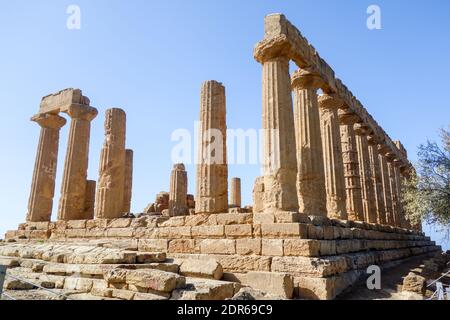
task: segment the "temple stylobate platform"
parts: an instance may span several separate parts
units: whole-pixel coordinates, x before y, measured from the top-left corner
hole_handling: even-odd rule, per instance
[[[189,194],[186,170],[184,164],[174,164],[170,177],[170,192],[158,195],[156,202],[140,215],[130,215],[133,152],[125,149],[126,133],[126,116],[123,110],[115,108],[106,111],[105,142],[102,149],[98,183],[86,179],[90,123],[98,113],[79,89],[68,89],[43,98],[39,114],[33,118],[42,128],[32,185],[27,222],[6,234],[7,241],[28,244],[40,239],[53,244],[79,244],[120,248],[128,252],[160,253],[181,263],[194,260],[201,263],[214,260],[224,269],[220,279],[235,284],[252,286],[289,298],[332,299],[364,276],[370,265],[386,267],[401,263],[413,257],[427,257],[441,250],[422,232],[420,224],[411,224],[402,207],[402,184],[413,168],[401,143],[392,140],[307,40],[281,13],[266,16],[264,38],[255,46],[254,57],[262,66],[262,112],[264,175],[256,179],[253,191],[253,207],[241,207],[241,178],[228,178],[226,135],[227,126],[225,86],[217,81],[205,81],[201,90],[199,149],[199,162],[197,166],[195,204]],[[58,112],[66,112],[72,119],[58,218],[56,222],[51,221],[59,131],[65,122]],[[223,161],[217,161],[217,151],[212,162],[209,145],[220,140],[218,151]],[[164,298],[179,298],[179,294],[164,292]],[[291,74],[289,65],[292,60],[299,69]],[[115,288],[113,283],[107,283],[106,289]],[[120,290],[133,290],[124,284]],[[229,197],[228,182],[232,183]]]

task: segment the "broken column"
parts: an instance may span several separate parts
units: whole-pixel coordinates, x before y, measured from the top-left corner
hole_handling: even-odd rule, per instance
[[[348,214],[350,220],[357,221],[364,221],[364,213],[362,200],[362,196],[360,172],[358,154],[356,141],[356,137],[354,129],[354,124],[358,122],[358,117],[353,114],[348,114],[344,112],[340,112],[341,134],[341,138],[343,157],[346,192],[346,206]]]
[[[199,155],[197,169],[197,177],[196,214],[215,214],[228,212],[228,173],[226,143],[226,105],[225,88],[221,83],[214,81],[208,81],[202,84],[201,97],[200,126],[198,149]]]
[[[180,216],[187,215],[188,213],[187,199],[188,183],[187,172],[186,172],[184,164],[175,164],[171,173],[170,183],[169,204],[169,214],[171,217],[176,216]]]
[[[317,91],[321,86],[322,81],[320,77],[305,70],[297,70],[292,77],[292,85],[294,92],[294,109],[296,141],[298,168],[298,176],[297,180],[298,188],[299,212],[310,215],[327,216],[326,195],[324,165],[319,111]]]
[[[65,164],[61,190],[61,196],[59,206],[58,220],[77,220],[84,219],[85,207],[85,198],[88,163],[91,121],[98,115],[98,110],[87,105],[75,104],[69,107],[65,112],[71,117],[71,124],[69,134]]]
[[[28,206],[27,221],[32,222],[50,221],[51,219],[55,189],[55,181],[57,165],[60,128],[66,124],[66,119],[54,114],[39,114],[30,119],[40,125],[41,129],[37,151],[31,189]]]
[[[124,184],[124,191],[123,210],[122,210],[124,214],[131,213],[131,204],[132,194],[133,172],[133,150],[131,150],[127,149],[125,153],[125,161]]]
[[[119,218],[123,216],[123,207],[125,179],[125,162],[126,154],[125,150],[126,128],[126,114],[122,109],[116,108],[106,110],[105,127],[105,139],[101,153],[100,159],[99,176],[97,188],[96,200],[95,217],[98,218],[108,219]]]
[[[360,172],[362,189],[363,209],[364,209],[365,221],[371,223],[377,223],[377,219],[375,197],[375,192],[372,177],[372,173],[370,163],[370,159],[368,143],[367,137],[369,130],[362,124],[355,124],[355,130],[357,143],[359,163],[360,167]]]
[[[380,141],[374,136],[368,136],[369,154],[371,170],[371,176],[375,194],[375,201],[377,216],[377,222],[380,224],[385,224],[387,223],[385,206],[383,196],[384,196],[383,189],[382,173],[379,159],[378,144]]]
[[[346,194],[343,159],[340,130],[338,112],[338,108],[343,106],[343,101],[334,95],[325,94],[319,97],[320,117],[322,137],[324,161],[325,182],[327,198],[327,211],[329,217],[347,220],[348,217],[346,209]]]
[[[233,208],[241,208],[242,205],[241,200],[241,179],[239,178],[232,178],[231,180],[230,199],[230,207]]]

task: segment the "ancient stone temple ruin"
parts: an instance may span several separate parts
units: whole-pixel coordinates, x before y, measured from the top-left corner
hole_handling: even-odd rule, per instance
[[[405,150],[399,141],[393,141],[299,31],[282,14],[266,16],[264,38],[255,46],[254,57],[262,66],[262,127],[264,131],[264,175],[255,180],[252,208],[242,208],[240,178],[230,179],[230,197],[226,148],[226,88],[218,81],[206,81],[201,88],[199,151],[195,200],[189,195],[186,169],[183,164],[174,164],[170,177],[170,193],[161,193],[143,214],[130,215],[133,152],[126,149],[126,116],[124,111],[116,108],[107,110],[105,124],[105,142],[101,151],[98,184],[87,179],[90,124],[98,112],[80,90],[69,89],[43,98],[39,112],[32,120],[40,124],[41,130],[26,222],[6,234],[7,244],[0,246],[0,255],[19,265],[39,261],[40,265],[34,268],[33,277],[57,287],[85,292],[105,298],[132,299],[229,299],[243,287],[248,286],[281,298],[332,299],[364,276],[370,265],[388,266],[401,263],[412,257],[426,257],[441,250],[422,231],[420,225],[412,225],[402,210],[401,194],[402,182],[412,169]],[[59,132],[66,122],[60,112],[70,115],[71,123],[57,221],[51,221],[59,137]],[[221,161],[211,161],[208,151],[210,128],[222,136]],[[291,74],[289,66],[292,62],[299,68]]]

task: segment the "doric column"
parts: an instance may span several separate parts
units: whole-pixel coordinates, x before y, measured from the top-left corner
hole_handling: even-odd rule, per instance
[[[61,195],[59,207],[58,220],[78,220],[84,218],[86,184],[87,178],[88,161],[91,121],[97,116],[98,112],[95,108],[85,105],[72,105],[65,111],[71,118],[71,124],[69,134],[65,164],[61,190]]]
[[[343,106],[342,100],[332,95],[325,94],[319,97],[320,116],[322,139],[323,147],[324,163],[325,181],[327,196],[327,211],[329,217],[337,218],[347,220],[348,216],[346,208],[346,194],[344,170],[342,150],[338,110],[338,108]]]
[[[123,210],[122,210],[124,214],[129,213],[131,213],[131,204],[132,194],[133,172],[133,150],[126,149],[125,160],[125,170],[124,175],[125,173],[124,184],[124,193]]]
[[[393,221],[393,226],[400,226],[399,217],[399,208],[398,206],[399,202],[397,190],[397,186],[395,172],[395,166],[394,161],[395,159],[391,157],[388,157],[388,167],[389,177],[390,187],[392,206],[392,214],[391,214]]]
[[[125,150],[126,130],[126,114],[122,109],[116,108],[106,110],[105,125],[105,140],[102,149],[100,159],[99,175],[96,198],[97,202],[95,210],[95,214],[96,218],[110,219],[123,217],[123,207],[125,180],[125,166],[126,154]]]
[[[394,226],[395,224],[392,207],[392,202],[391,187],[389,175],[389,171],[387,159],[386,154],[388,150],[385,146],[381,145],[379,147],[379,158],[381,170],[382,182],[382,187],[384,203],[386,218],[386,223],[389,225]]]
[[[202,84],[201,96],[200,127],[198,147],[199,155],[197,169],[197,178],[196,214],[215,214],[228,212],[228,173],[226,143],[226,103],[225,88],[221,83],[214,81],[208,81]]]
[[[369,136],[368,139],[369,148],[369,152],[371,171],[371,176],[375,194],[375,200],[377,216],[377,222],[384,225],[387,223],[384,197],[382,172],[379,158],[378,143],[378,139],[374,136]]]
[[[173,169],[171,173],[170,183],[169,204],[169,216],[180,216],[187,215],[188,213],[187,199],[188,183],[187,172],[186,172],[184,164],[175,164]]]
[[[57,162],[60,130],[65,124],[66,120],[58,115],[50,114],[39,114],[30,119],[40,125],[41,129],[37,152],[29,200],[28,207],[28,211],[26,219],[29,222],[33,222],[50,221],[51,219],[55,189],[55,179],[57,166]]]
[[[364,214],[362,197],[360,170],[355,132],[354,129],[354,125],[358,120],[357,116],[342,112],[340,115],[340,124],[343,157],[345,181],[347,200],[347,210],[350,220],[357,221],[364,221]]]
[[[293,75],[292,80],[292,84],[294,92],[294,114],[297,152],[298,170],[298,187],[299,211],[306,214],[323,216],[327,216],[325,179],[320,121],[317,90],[322,85],[322,80],[316,75],[304,70],[298,70]]]
[[[231,180],[230,199],[230,207],[233,208],[241,208],[241,179],[239,178],[232,178]]]
[[[394,160],[394,169],[396,189],[397,199],[397,216],[398,226],[403,228],[407,228],[406,223],[406,221],[403,208],[402,199],[402,179],[400,169],[402,166],[402,161],[398,160]]]
[[[370,162],[369,147],[368,148],[367,132],[366,128],[360,124],[356,124],[355,129],[360,169],[361,182],[362,190],[363,208],[365,217],[365,221],[371,223],[377,223],[376,205],[374,187],[372,178],[372,174]]]

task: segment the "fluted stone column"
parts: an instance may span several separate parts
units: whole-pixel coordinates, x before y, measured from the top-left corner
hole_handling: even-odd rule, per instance
[[[201,99],[199,145],[198,151],[199,153],[197,169],[197,179],[196,214],[215,214],[228,212],[228,173],[226,143],[226,103],[225,88],[221,83],[214,81],[208,81],[202,84]]]
[[[388,167],[389,177],[390,187],[392,206],[392,210],[393,226],[400,226],[399,217],[399,206],[398,208],[399,201],[398,197],[396,180],[394,159],[392,158],[388,158]]]
[[[386,223],[389,225],[394,226],[395,224],[392,207],[392,203],[391,186],[389,176],[389,171],[387,159],[386,154],[387,149],[380,145],[379,150],[380,153],[379,158],[381,170],[383,193],[384,204],[386,217]]]
[[[233,208],[241,208],[242,205],[241,200],[241,179],[239,178],[232,178],[231,180],[230,199],[230,207]]]
[[[375,194],[375,200],[377,216],[377,222],[384,225],[387,223],[384,197],[383,188],[382,173],[379,158],[378,146],[378,142],[376,138],[370,135],[368,140],[369,146],[369,152],[371,171],[371,176]]]
[[[325,181],[327,196],[327,209],[329,217],[347,220],[348,216],[346,208],[346,194],[344,170],[342,150],[338,110],[338,108],[343,106],[342,100],[332,95],[325,94],[319,97],[321,129],[323,147],[324,163]]]
[[[369,147],[368,148],[367,132],[364,126],[356,123],[355,129],[357,144],[362,189],[363,209],[364,209],[365,221],[371,223],[377,223],[376,205],[374,187],[372,178],[372,174],[370,162]]]
[[[395,161],[394,162],[394,168],[395,180],[397,199],[397,225],[400,227],[404,228],[408,227],[404,224],[406,223],[403,207],[402,200],[402,182],[400,168],[402,166],[402,162],[397,160]]]
[[[188,183],[187,172],[186,172],[184,164],[175,164],[173,169],[171,173],[170,185],[169,202],[169,215],[173,217],[174,216],[180,216],[187,215],[188,213],[187,199]]]
[[[88,180],[86,184],[85,207],[84,215],[83,219],[90,220],[94,218],[95,199],[96,193],[96,181],[90,180]]]
[[[263,200],[265,213],[270,213],[288,211],[298,211],[297,189],[296,184],[297,167],[293,111],[292,106],[291,81],[289,70],[289,59],[285,56],[274,56],[267,57],[263,56],[256,59],[263,64],[263,121],[262,125],[264,137],[263,144],[263,155],[264,193]]]
[[[297,182],[298,186],[299,212],[310,215],[327,216],[325,178],[321,132],[317,90],[321,86],[322,80],[316,75],[304,70],[297,70],[292,77],[292,84],[294,92],[294,111],[298,169],[298,175]]]
[[[28,206],[28,211],[26,219],[29,222],[35,222],[50,221],[51,219],[55,189],[55,182],[59,144],[60,129],[65,125],[66,120],[58,115],[50,114],[40,114],[33,117],[31,120],[39,124],[41,128],[40,136],[37,151],[29,201]]]
[[[361,181],[358,155],[356,137],[354,129],[354,125],[357,121],[357,117],[342,114],[340,117],[341,125],[340,129],[341,131],[341,137],[343,157],[345,181],[347,200],[347,206],[346,204],[349,219],[355,221],[364,221],[364,214],[362,198]]]
[[[96,199],[97,201],[95,212],[96,218],[110,219],[123,217],[123,207],[125,179],[125,169],[126,153],[125,149],[126,131],[126,114],[122,109],[116,108],[106,110],[105,127],[105,139],[101,153],[100,159],[99,176]]]
[[[73,105],[65,111],[71,118],[71,124],[69,134],[65,164],[61,190],[61,196],[59,206],[58,220],[75,220],[84,219],[85,207],[85,194],[86,190],[89,149],[91,121],[97,116],[98,112],[95,108],[85,105]]]
[[[131,213],[131,204],[132,194],[133,172],[133,150],[131,150],[127,149],[125,155],[125,161],[124,184],[124,191],[123,212],[124,214],[129,213]]]

